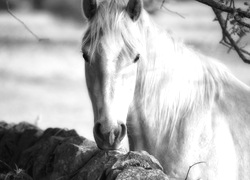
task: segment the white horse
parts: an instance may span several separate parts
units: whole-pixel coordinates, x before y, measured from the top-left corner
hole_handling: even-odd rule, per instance
[[[170,35],[156,27],[143,7],[142,0],[103,0],[99,2],[95,0],[82,0],[84,14],[88,20],[89,26],[83,38],[82,49],[83,56],[86,62],[85,69],[87,85],[94,112],[94,136],[99,149],[119,149],[128,138],[130,150],[146,150],[157,158],[163,166],[165,171],[171,178],[184,180],[190,165],[200,162],[204,162],[192,167],[189,172],[188,179],[225,180],[250,180],[250,88],[239,81],[222,65],[190,49],[173,39]]]

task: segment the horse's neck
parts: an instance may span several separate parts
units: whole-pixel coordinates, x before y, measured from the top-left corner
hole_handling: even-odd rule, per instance
[[[223,79],[226,79],[227,74],[225,70],[219,68],[213,63],[208,62],[202,60],[202,56],[186,47],[183,44],[176,42],[169,36],[164,33],[154,32],[148,35],[147,58],[139,64],[137,85],[135,95],[137,106],[140,110],[142,118],[144,122],[144,126],[149,126],[155,134],[155,137],[159,136],[167,138],[171,138],[175,129],[178,128],[182,121],[195,113],[202,111],[210,106],[214,99],[220,92],[223,88]]]
[[[249,167],[249,140],[248,142],[250,122],[249,124],[250,89],[234,78],[224,67],[217,63],[209,62],[210,60],[186,48],[182,45],[175,44],[169,37],[155,33],[148,36],[148,53],[147,58],[142,61],[139,61],[136,87],[133,106],[130,110],[130,114],[135,114],[135,116],[130,118],[131,122],[136,124],[131,131],[136,138],[134,142],[136,150],[144,149],[156,156],[166,168],[165,171],[170,172],[174,168],[178,167],[178,163],[185,166],[206,159],[210,162],[211,157],[215,151],[220,163],[221,167],[225,167],[224,159],[231,156],[224,156],[225,150],[230,152],[231,145],[230,133],[233,133],[232,137],[238,151],[241,156],[242,166]],[[229,168],[235,169],[235,161],[233,160],[229,163]],[[201,150],[210,151],[208,157],[204,154]],[[205,146],[207,142],[211,147],[212,151]],[[225,146],[223,151],[219,150]],[[201,149],[200,146],[206,147]]]

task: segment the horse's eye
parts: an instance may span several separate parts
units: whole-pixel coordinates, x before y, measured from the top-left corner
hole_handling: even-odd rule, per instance
[[[84,57],[85,62],[89,63],[89,57],[87,53],[83,52],[82,55],[83,59]]]
[[[134,64],[135,63],[140,59],[140,54],[137,54],[134,60]]]

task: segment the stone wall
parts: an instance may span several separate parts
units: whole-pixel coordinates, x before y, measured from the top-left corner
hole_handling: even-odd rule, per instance
[[[158,180],[156,179],[168,180],[168,177],[163,173],[162,168],[158,161],[152,156],[145,152],[103,151],[98,149],[95,143],[85,138],[80,136],[73,130],[68,130],[56,128],[49,128],[44,131],[33,125],[24,122],[17,124],[9,124],[4,122],[0,122],[0,180],[24,179],[27,180],[37,179],[56,180],[65,180],[69,179],[76,180],[106,180],[104,179],[113,180],[113,179],[120,180],[132,180],[137,179]]]

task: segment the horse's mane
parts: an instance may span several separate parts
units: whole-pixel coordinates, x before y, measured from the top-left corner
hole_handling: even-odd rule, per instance
[[[170,142],[176,129],[180,128],[186,119],[193,119],[198,118],[198,114],[200,114],[211,108],[218,101],[223,98],[224,92],[224,88],[230,84],[232,85],[239,85],[233,75],[228,71],[226,67],[210,57],[207,57],[193,50],[174,38],[168,32],[160,30],[150,22],[151,25],[142,26],[147,39],[147,54],[146,58],[139,62],[137,89],[137,93],[135,95],[135,99],[141,108],[142,107],[147,116],[145,119],[149,125],[157,128],[159,139],[165,139],[164,136],[169,138]],[[145,15],[144,23],[146,20],[147,14],[143,14]],[[157,142],[160,144],[163,142]]]

